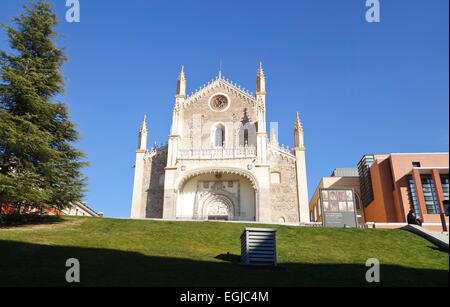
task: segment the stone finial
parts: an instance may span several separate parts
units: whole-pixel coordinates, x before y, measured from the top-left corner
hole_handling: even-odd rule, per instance
[[[264,73],[262,66],[262,62],[260,60],[259,65],[259,67],[257,75],[258,78],[265,78]]]
[[[303,128],[299,118],[299,114],[297,111],[297,116],[295,125],[294,134],[294,148],[296,151],[298,150],[305,151],[304,142],[303,136],[304,138],[303,132]]]
[[[181,69],[178,79],[179,80],[186,80],[184,72],[184,67],[182,64]]]
[[[260,62],[259,65],[256,82],[256,95],[264,95],[266,94],[265,89],[265,77],[262,66],[262,62]]]
[[[181,71],[178,78],[177,85],[177,92],[176,97],[179,98],[185,98],[186,94],[186,80],[184,72],[184,67],[182,64],[181,69]]]
[[[139,133],[138,150],[146,150],[147,136],[146,117],[146,115],[144,115],[144,117],[143,121],[141,125],[141,128]]]
[[[295,130],[298,131],[302,131],[303,129],[301,122],[299,118],[299,112],[296,112],[296,117],[297,115],[295,126]]]
[[[146,121],[146,115],[144,115],[144,117],[143,122],[142,122],[140,131],[141,133],[144,132],[146,133],[147,132]]]

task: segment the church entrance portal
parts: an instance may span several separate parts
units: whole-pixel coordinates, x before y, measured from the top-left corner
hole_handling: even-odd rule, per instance
[[[226,221],[239,220],[256,221],[255,190],[248,179],[238,174],[225,174],[218,172],[210,173],[200,174],[191,178],[184,183],[179,195],[179,200],[177,208],[177,218],[182,219],[205,220],[222,220]]]
[[[207,197],[210,198],[206,200],[203,205],[204,207],[203,217],[209,220],[232,220],[234,215],[234,206],[233,201],[224,195],[218,194],[213,193],[212,197]]]

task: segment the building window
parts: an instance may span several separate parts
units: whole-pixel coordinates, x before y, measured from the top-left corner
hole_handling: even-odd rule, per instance
[[[281,182],[281,176],[279,172],[272,172],[270,175],[271,183],[274,184],[280,184]]]
[[[375,160],[374,155],[365,155],[358,164],[358,171],[360,180],[360,184],[361,202],[364,207],[370,204],[374,199],[370,170],[371,165],[373,164]]]
[[[449,175],[447,174],[440,176],[442,187],[443,192],[444,196],[444,200],[449,200]]]
[[[432,179],[431,175],[421,175],[422,186],[423,188],[423,193],[425,198],[425,202],[428,214],[439,214],[440,212],[435,189],[434,183]]]
[[[224,143],[224,128],[222,126],[218,126],[216,129],[215,134],[215,146],[218,147],[223,147]]]
[[[209,104],[212,110],[220,112],[221,111],[225,111],[229,106],[229,102],[227,97],[224,95],[219,94],[210,98]]]
[[[444,199],[443,204],[445,216],[449,216],[449,175],[447,174],[440,176],[442,187]]]
[[[443,203],[444,211],[446,216],[449,216],[449,200],[444,200]]]
[[[245,129],[244,132],[244,146],[247,146],[248,144],[248,129]]]
[[[421,166],[420,162],[412,162],[412,166],[415,167],[421,167]]]
[[[410,174],[408,177],[409,190],[409,194],[410,202],[412,203],[417,216],[417,217],[421,217],[418,203],[417,196],[414,183],[413,177]]]

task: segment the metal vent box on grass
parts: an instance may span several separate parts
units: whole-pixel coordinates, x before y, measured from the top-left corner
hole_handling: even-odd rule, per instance
[[[241,263],[246,265],[269,266],[277,266],[276,247],[276,229],[262,228],[246,228],[241,235]]]

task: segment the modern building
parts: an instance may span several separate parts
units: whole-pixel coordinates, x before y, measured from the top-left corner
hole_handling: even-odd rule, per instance
[[[441,220],[440,213],[444,213],[446,222],[448,225],[449,175],[449,153],[395,153],[387,154],[364,155],[358,165],[360,180],[361,200],[364,210],[366,221],[388,223],[406,223],[409,210],[414,209],[416,213],[429,228],[441,229]]]
[[[323,177],[320,182],[313,195],[309,204],[310,218],[312,222],[322,222],[323,215],[322,211],[321,194],[319,193],[326,191],[330,191],[349,190],[354,195],[355,205],[357,221],[358,225],[363,225],[365,222],[364,211],[361,205],[361,197],[359,175],[357,168],[336,168],[329,177]]]
[[[168,145],[147,149],[147,128],[145,117],[141,127],[136,158],[131,214],[131,218],[153,218],[198,220],[213,219],[270,222],[309,222],[307,183],[303,129],[297,114],[294,130],[294,150],[279,145],[275,133],[269,138],[266,128],[266,79],[260,62],[256,80],[256,91],[254,95],[236,83],[224,78],[221,73],[213,80],[191,95],[186,95],[186,81],[183,66],[178,79],[171,129],[168,139]]]
[[[447,225],[449,221],[449,153],[395,153],[391,154],[376,154],[364,155],[358,164],[358,168],[336,169],[331,176],[322,178],[311,200],[309,208],[311,221],[322,222],[321,202],[320,191],[326,189],[352,189],[355,194],[358,221],[359,225],[375,223],[376,227],[383,228],[397,228],[407,223],[407,215],[411,209],[415,210],[416,214],[422,221],[425,228],[432,230],[443,230],[441,212]]]

